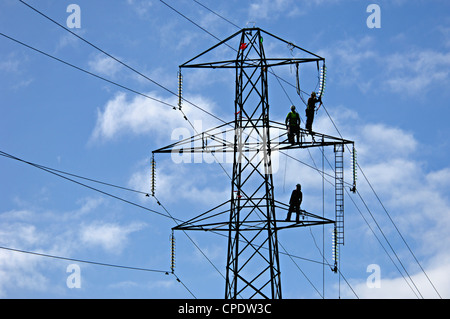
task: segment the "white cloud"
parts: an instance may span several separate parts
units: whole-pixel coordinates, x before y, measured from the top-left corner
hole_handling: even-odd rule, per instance
[[[128,236],[133,233],[139,231],[144,228],[145,225],[141,223],[132,223],[125,226],[115,223],[92,222],[91,224],[82,226],[80,232],[80,238],[83,243],[94,246],[99,246],[111,253],[120,253],[126,245],[128,241]]]
[[[433,266],[426,270],[427,278],[423,272],[410,273],[411,280],[405,273],[405,278],[401,277],[393,277],[383,271],[382,266],[380,269],[380,287],[372,287],[368,285],[366,280],[360,281],[355,281],[351,283],[352,287],[355,291],[360,299],[415,299],[419,298],[431,299],[443,298],[448,298],[450,295],[450,276],[447,275],[450,264],[447,259],[438,265]],[[345,297],[350,298],[354,298],[354,294],[345,286],[342,290]],[[434,287],[429,283],[428,277],[432,282]],[[434,288],[438,291],[439,295],[437,294]],[[370,273],[366,274],[369,278]],[[415,288],[416,286],[419,291]]]
[[[269,19],[274,20],[279,16],[296,17],[304,14],[314,6],[319,6],[324,4],[329,5],[339,2],[341,0],[316,0],[310,1],[276,0],[254,0],[249,6],[248,11],[248,15],[251,20],[256,22]]]
[[[330,78],[334,78],[340,83],[346,85],[355,85],[364,93],[375,88],[411,96],[419,96],[435,86],[442,87],[450,81],[450,53],[422,48],[416,48],[406,51],[399,51],[386,54],[380,52],[378,45],[374,38],[370,36],[366,36],[359,39],[355,38],[350,38],[332,43],[329,48],[322,50],[319,54],[326,57]],[[340,70],[335,72],[332,70]]]
[[[46,291],[48,288],[49,279],[44,272],[46,262],[45,258],[19,252],[0,249],[0,296],[7,297],[10,288],[19,288],[31,291]],[[31,223],[38,217],[36,213],[30,210],[22,210],[18,211],[10,211],[0,214],[2,221],[2,226],[0,230],[0,242],[2,246],[14,249],[28,250],[38,252],[43,252],[42,247],[49,246],[54,238],[47,232],[42,230],[37,226]],[[44,252],[56,251],[50,248]]]
[[[40,233],[34,225],[27,224],[23,222],[16,222],[14,223],[3,223],[3,227],[0,231],[0,242],[5,243],[14,247],[26,246],[35,245],[39,245],[43,243],[48,237],[44,233]]]
[[[7,297],[9,288],[18,288],[33,291],[43,291],[47,290],[49,280],[45,275],[40,272],[43,262],[42,258],[34,256],[16,252],[0,250],[0,297]]]
[[[60,37],[60,38],[56,46],[55,52],[58,52],[66,48],[74,49],[75,48],[81,43],[81,40],[74,35],[70,33],[67,33]],[[81,29],[72,29],[72,31],[82,37],[86,34],[87,30],[83,28]]]
[[[93,71],[93,72],[101,75],[105,75],[109,77],[114,77],[121,70],[123,66],[118,62],[111,58],[103,54],[99,54],[94,56],[94,58],[89,61],[88,60],[88,65],[91,71]],[[120,60],[119,57],[118,60]]]
[[[150,134],[154,137],[163,135],[166,140],[170,139],[171,131],[177,128],[190,127],[179,110],[173,110],[172,107],[165,105],[142,96],[137,96],[129,100],[127,99],[127,95],[123,93],[118,93],[112,100],[108,101],[103,111],[99,110],[98,115],[97,122],[92,135],[92,140],[109,140],[121,135],[139,135]],[[210,118],[200,111],[190,105],[186,105],[182,109],[192,124],[193,122],[199,120],[204,129],[211,127],[213,123]],[[213,102],[201,97],[187,98],[194,104],[199,106],[208,111],[212,110],[213,106]],[[171,105],[177,105],[178,102],[176,97],[166,99],[159,96],[151,91],[148,95]]]
[[[34,79],[29,77],[26,72],[27,68],[26,66],[28,62],[29,58],[27,56],[13,52],[5,56],[0,56],[0,71],[5,74],[9,75],[8,85],[13,91],[17,91],[28,87],[32,83],[34,82]]]
[[[442,85],[442,83],[448,83],[450,71],[450,53],[439,52],[426,49],[423,50],[417,49],[412,51],[392,54],[386,57],[385,61],[388,74],[386,84],[391,91],[399,93],[415,95],[419,95],[436,85]]]
[[[153,2],[149,0],[127,0],[127,2],[131,7],[132,5],[133,9],[137,14],[140,18],[142,18],[146,17],[150,9],[153,5]]]
[[[427,175],[427,181],[432,189],[439,189],[448,188],[450,185],[450,168],[445,168],[438,171],[432,172]]]
[[[17,72],[19,71],[20,61],[11,57],[9,57],[9,58],[0,62],[0,70],[4,72]]]
[[[370,77],[363,77],[364,64],[368,62],[374,63],[378,61],[377,56],[378,58],[377,52],[373,49],[374,43],[374,39],[368,35],[360,39],[356,39],[350,38],[345,40],[341,40],[331,45],[330,47],[319,52],[320,55],[326,58],[330,77],[335,77],[341,84],[348,85],[357,85],[361,91],[366,92],[371,87],[372,81]],[[334,70],[340,70],[335,72]]]
[[[1,227],[0,232],[0,246],[32,252],[39,252],[52,255],[66,257],[73,257],[80,252],[84,253],[87,248],[93,250],[99,248],[104,249],[108,253],[119,254],[128,243],[129,237],[134,233],[144,228],[145,224],[138,222],[131,222],[125,224],[102,222],[87,222],[92,216],[105,202],[102,198],[82,198],[77,202],[78,207],[70,211],[63,212],[45,211],[36,207],[32,209],[7,211],[0,214]],[[11,291],[19,287],[30,293],[37,291],[46,292],[54,289],[58,289],[49,272],[56,268],[65,266],[52,259],[25,253],[0,249],[0,296],[8,297]]]
[[[400,156],[405,156],[410,154],[416,150],[418,144],[411,133],[405,132],[399,128],[389,127],[383,124],[369,124],[364,126],[361,131],[361,145],[364,147],[369,144],[369,147],[366,147],[361,155],[373,158],[383,158],[389,161]]]
[[[210,164],[211,166],[204,166],[200,169],[195,163],[177,164],[170,162],[170,158],[165,158],[163,163],[157,159],[166,156],[171,156],[167,154],[163,154],[156,157],[156,186],[155,193],[156,197],[164,203],[170,203],[182,201],[191,205],[200,203],[208,206],[221,203],[227,200],[229,196],[229,187],[230,183],[222,169],[218,164]],[[150,179],[151,173],[147,163],[146,167],[141,168],[130,176],[129,184],[132,188],[150,192]],[[217,186],[217,180],[222,182]],[[230,167],[224,166],[226,169]]]
[[[257,0],[259,1],[254,1],[250,4],[249,9],[249,14],[250,18],[255,19],[255,18],[262,19],[266,19],[274,16],[284,11],[292,9],[292,0],[277,0],[273,1],[269,0]]]

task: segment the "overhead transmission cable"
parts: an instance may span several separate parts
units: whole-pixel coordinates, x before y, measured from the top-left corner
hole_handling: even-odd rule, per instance
[[[84,42],[107,56],[123,66],[139,75],[154,84],[171,94],[178,97],[178,94],[170,89],[154,80],[127,64],[117,58],[81,36],[71,30],[58,22],[37,9],[22,0],[17,0],[19,1],[31,9],[55,24],[73,35]],[[184,101],[196,108],[220,121],[224,123],[224,121],[212,113],[205,109],[184,98],[183,97],[183,101]],[[133,91],[133,92],[138,94],[143,95],[143,94]],[[164,103],[169,105],[173,107],[173,105],[166,103]],[[45,55],[49,56],[49,55],[44,53]],[[126,88],[127,89],[131,91],[130,89]]]
[[[176,222],[183,222],[180,220],[175,218],[164,208],[167,214],[167,215],[156,211],[122,198],[77,181],[62,175],[63,174],[71,175],[75,177],[110,186],[118,188],[125,190],[148,195],[147,193],[138,191],[88,178],[54,169],[30,162],[24,160],[2,151],[0,151],[0,156],[16,160],[21,162],[32,166],[82,186],[101,193],[105,195],[143,209],[156,214],[169,218]],[[146,270],[141,268],[123,266],[113,265],[104,263],[84,261],[83,260],[73,259],[68,258],[30,252],[23,251],[6,247],[1,247],[0,245],[0,249],[4,249],[14,251],[32,254],[36,255],[40,255],[44,257],[51,257],[61,259],[70,260],[94,264],[107,266],[119,268],[125,268],[139,270]],[[195,296],[192,292],[179,278],[174,272],[170,272],[180,284],[181,283],[190,294],[195,298]],[[165,273],[169,273],[168,271],[164,271]],[[198,246],[196,247],[201,251]],[[146,271],[150,271],[149,269]]]
[[[76,37],[94,48],[120,64],[125,67],[138,74],[151,82],[170,93],[175,94],[172,91],[145,75],[134,68],[123,62],[112,55],[103,50],[91,42],[85,39],[65,26],[61,24],[55,20],[45,14],[24,1],[22,0],[18,0],[22,3],[31,9],[47,19],[62,28]]]
[[[126,203],[143,209],[149,212],[165,217],[173,219],[173,217],[169,215],[162,213],[131,201],[112,194],[99,189],[80,182],[63,175],[66,172],[59,171],[31,162],[25,160],[12,155],[0,150],[0,156],[12,159],[32,166],[52,174],[79,185],[95,191],[107,196],[108,196]],[[111,183],[109,186],[113,186]],[[105,182],[101,184],[106,184]],[[90,180],[93,181],[95,180]],[[124,189],[126,188],[121,188]]]
[[[81,263],[89,264],[108,267],[117,268],[128,270],[148,272],[163,273],[166,275],[172,274],[175,277],[176,281],[183,285],[186,290],[195,298],[196,298],[192,292],[179,278],[176,274],[172,273],[167,270],[151,269],[147,268],[135,267],[122,265],[107,263],[78,259],[65,257],[49,254],[34,252],[33,251],[17,249],[3,246],[0,246],[0,249],[8,251],[20,253],[33,255],[41,257],[56,259],[74,262]]]
[[[119,87],[126,90],[157,102],[173,108],[174,105],[140,92],[118,83],[96,74],[80,67],[59,58],[54,56],[34,47],[23,42],[17,39],[0,32],[0,35],[8,39],[28,48],[32,50],[48,57],[64,64],[97,78]]]
[[[16,39],[4,34],[0,32],[0,35],[35,51],[53,59],[65,64],[78,70],[110,83],[127,90],[152,100],[170,107],[173,109],[177,109],[177,107],[174,105],[140,92],[103,77],[72,64],[45,52],[35,48]],[[194,130],[194,131],[198,133],[191,121],[189,120],[184,111],[180,107],[179,110],[182,114],[184,118]],[[223,167],[221,164],[221,167],[229,177],[229,175]],[[202,108],[198,107],[199,109],[203,110]],[[212,154],[214,157],[216,155]],[[211,115],[215,117],[215,115]],[[220,121],[224,122],[223,120]]]
[[[240,29],[240,27],[228,19],[209,8],[200,2],[196,0],[192,0],[201,6],[215,15],[219,17],[224,20],[238,29]]]
[[[362,174],[365,180],[368,184],[371,190],[380,204],[388,218],[394,227],[396,231],[411,254],[432,287],[439,297],[442,299],[442,297],[429,277],[419,261],[412,250],[390,215],[381,200],[377,193],[368,179],[358,162],[355,162],[359,170]],[[334,121],[324,105],[322,105],[326,113],[340,137],[342,138],[342,136]],[[358,191],[358,195],[360,196],[361,200],[362,198]]]
[[[127,191],[137,193],[139,194],[150,195],[146,192],[137,190],[113,184],[102,181],[95,179],[82,176],[77,174],[71,173],[46,166],[25,160],[12,155],[2,151],[0,151],[0,156],[1,156],[21,162],[27,164],[45,171],[51,174],[51,171],[81,179],[87,180],[93,182]],[[168,214],[167,215],[161,214],[165,217],[169,218],[173,220],[177,223],[184,223],[185,221],[178,219],[174,218],[172,214],[169,214],[166,208],[161,203],[156,197],[157,204],[161,206]],[[321,262],[306,258],[293,255],[285,254],[293,258],[299,259],[315,263],[321,264]],[[212,231],[212,233],[226,236],[220,233]],[[134,205],[134,203],[130,202],[125,202],[129,204]],[[117,199],[121,200],[121,198],[113,197]],[[70,183],[74,180],[69,179]],[[62,177],[61,175],[57,175],[58,177]],[[79,185],[84,186],[83,183]],[[145,208],[144,206],[140,208]]]
[[[49,254],[34,252],[33,251],[17,249],[3,246],[0,246],[0,249],[15,252],[33,255],[37,256],[50,258],[68,261],[95,265],[102,266],[117,268],[132,270],[142,271],[149,272],[163,273],[167,275],[169,274],[169,270],[164,270],[144,268],[113,264],[93,261],[65,257]]]

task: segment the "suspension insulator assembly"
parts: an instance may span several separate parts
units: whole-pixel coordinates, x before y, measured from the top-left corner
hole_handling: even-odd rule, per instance
[[[153,197],[155,196],[156,180],[155,172],[156,168],[156,163],[154,157],[154,153],[152,154],[151,167],[151,192]]]

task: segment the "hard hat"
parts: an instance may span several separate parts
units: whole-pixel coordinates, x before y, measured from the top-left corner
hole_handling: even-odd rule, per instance
[[[316,96],[316,92],[313,91],[311,94],[312,96]]]
[[[295,110],[295,106],[293,104],[291,107],[291,110]]]

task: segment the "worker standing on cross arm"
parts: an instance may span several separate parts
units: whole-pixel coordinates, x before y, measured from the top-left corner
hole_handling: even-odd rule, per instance
[[[307,106],[306,111],[305,109],[307,119],[306,122],[306,129],[310,132],[308,133],[312,134],[312,126],[314,119],[315,111],[316,113],[322,104],[321,97],[317,98],[316,97],[316,92],[312,92],[310,98],[308,99]],[[319,106],[316,110],[316,103],[317,103],[320,102]]]
[[[287,216],[286,221],[290,221],[291,216],[294,211],[296,214],[296,221],[298,224],[301,212],[300,206],[302,202],[303,196],[301,189],[301,185],[297,183],[296,188],[292,192],[289,203],[289,208]]]
[[[296,112],[295,107],[293,104],[291,107],[291,112],[288,113],[286,118],[285,123],[287,127],[288,139],[291,144],[295,144],[295,136],[297,136],[297,143],[299,143],[300,135],[300,115]]]

